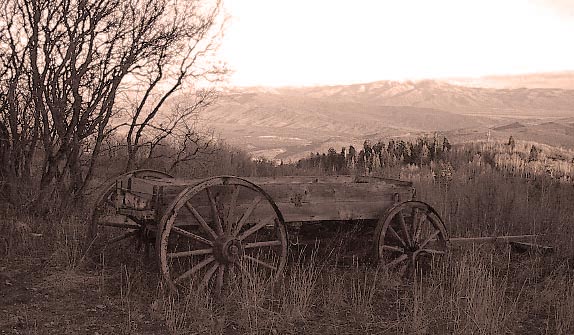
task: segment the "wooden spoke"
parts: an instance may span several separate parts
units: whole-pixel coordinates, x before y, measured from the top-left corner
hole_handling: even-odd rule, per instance
[[[427,214],[424,212],[419,212],[419,216],[417,221],[416,229],[414,232],[414,240],[415,242],[419,242],[420,241],[420,237],[422,226],[427,217]]]
[[[236,268],[239,267],[238,263],[232,263],[225,266],[224,283],[225,284],[227,284],[237,279],[237,277]]]
[[[401,253],[404,253],[404,249],[399,247],[386,245],[383,245],[382,248],[384,250],[397,252]]]
[[[257,224],[253,226],[238,237],[239,240],[241,241],[258,231],[264,227],[269,224],[269,221],[274,220],[276,216],[272,216],[267,218],[263,219]]]
[[[233,232],[233,236],[236,236],[241,230],[249,217],[253,211],[261,201],[263,199],[259,196],[257,196],[250,205],[241,218],[238,223]]]
[[[217,239],[218,237],[217,233],[211,229],[207,223],[203,218],[192,205],[188,202],[186,202],[185,205],[186,207],[196,219],[200,224],[201,227],[209,234],[214,238],[212,239]]]
[[[208,287],[209,281],[212,277],[213,275],[220,265],[220,264],[216,262],[205,274],[199,286],[199,289],[203,289]]]
[[[405,221],[404,215],[401,210],[397,213],[398,219],[399,217],[399,222],[406,238],[406,241],[409,246],[412,246],[412,242],[413,243],[409,232]]]
[[[440,230],[435,230],[426,240],[421,243],[419,248],[422,249],[432,240],[436,238],[441,232]]]
[[[247,243],[242,247],[245,249],[255,248],[271,246],[281,246],[282,244],[282,242],[278,240],[275,240],[271,241],[265,241],[257,242]]]
[[[135,236],[138,232],[139,231],[135,230],[133,231],[127,232],[123,234],[105,242],[102,246],[105,247],[118,242],[125,239]]]
[[[408,259],[408,255],[406,254],[402,254],[402,255],[392,261],[386,265],[387,268],[391,268],[395,266]]]
[[[234,213],[236,208],[237,201],[240,189],[237,185],[234,185],[234,189],[232,194],[228,212],[225,221],[225,232],[227,233],[231,233],[235,222],[233,222]]]
[[[262,261],[256,258],[246,255],[244,255],[243,258],[251,261],[257,264],[267,268],[274,271],[277,271],[277,267]]]
[[[207,239],[178,227],[172,227],[172,232],[190,238],[207,245],[212,246],[213,246],[213,242],[208,240]]]
[[[240,273],[243,277],[248,279],[251,281],[253,281],[253,277],[249,271],[248,267],[247,269],[244,263],[236,263]],[[244,259],[246,258],[245,256]]]
[[[419,214],[419,210],[417,207],[413,207],[411,211],[411,230],[413,242],[414,244],[416,241],[416,237],[415,237],[417,229],[417,223],[418,225],[417,219]]]
[[[237,279],[239,275],[237,272],[238,268],[240,273],[241,272],[241,268],[240,263],[232,263],[229,267],[229,275],[231,279]]]
[[[223,229],[220,216],[219,215],[216,202],[210,190],[210,188],[206,188],[206,193],[207,193],[211,208],[212,216],[216,231],[219,236],[223,235]]]
[[[192,268],[181,275],[174,280],[174,283],[177,283],[189,277],[201,269],[215,260],[214,256],[209,256],[209,257],[205,259],[201,262],[192,267]]]
[[[105,200],[103,204],[105,205],[109,205],[115,208],[116,204],[108,195]]]
[[[389,225],[388,230],[390,231],[394,238],[396,238],[403,247],[407,247],[407,245],[404,241],[398,234],[394,229],[393,227]]]
[[[175,258],[193,256],[199,255],[210,254],[214,251],[213,250],[212,247],[208,249],[201,249],[186,251],[181,252],[167,253],[167,257],[170,258]]]
[[[125,223],[106,221],[99,221],[97,224],[97,225],[102,226],[114,227],[118,228],[131,229],[139,229],[140,227],[141,226],[135,223]]]
[[[220,293],[222,290],[224,282],[224,277],[226,266],[222,264],[219,264],[217,277],[216,280],[216,285],[215,289],[217,293]]]

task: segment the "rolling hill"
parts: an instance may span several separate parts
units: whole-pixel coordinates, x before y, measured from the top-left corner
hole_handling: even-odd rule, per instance
[[[343,146],[360,143],[367,138],[374,140],[396,137],[414,137],[424,133],[441,132],[460,140],[470,138],[486,138],[487,134],[504,137],[516,133],[517,140],[523,137],[551,145],[574,146],[574,90],[555,88],[527,88],[501,89],[460,86],[441,81],[426,80],[401,82],[389,81],[352,85],[291,88],[238,88],[225,90],[216,104],[202,113],[203,122],[213,128],[225,140],[250,152],[255,156],[261,156],[271,159],[295,160],[312,152],[322,152],[333,146],[338,150]]]

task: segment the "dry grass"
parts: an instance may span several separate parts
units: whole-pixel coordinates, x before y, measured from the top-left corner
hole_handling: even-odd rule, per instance
[[[409,281],[371,266],[355,265],[345,268],[317,258],[290,264],[283,281],[279,284],[266,280],[256,272],[236,283],[227,298],[216,299],[207,292],[195,291],[177,295],[169,294],[161,285],[157,286],[157,275],[146,275],[144,269],[134,264],[87,273],[80,267],[55,269],[44,281],[51,284],[42,288],[53,292],[76,291],[90,287],[95,288],[97,294],[117,305],[123,316],[118,325],[119,333],[140,334],[143,321],[152,319],[163,332],[171,334],[296,334],[301,333],[320,334],[366,333],[375,334],[503,334],[528,330],[528,333],[571,334],[574,326],[574,277],[570,268],[560,260],[527,256],[512,258],[504,251],[487,249],[455,252],[449,261],[435,266],[433,270]],[[539,319],[532,325],[531,318]]]
[[[545,235],[541,242],[557,247],[554,255],[514,255],[505,247],[482,247],[454,251],[448,261],[438,264],[429,272],[405,279],[372,266],[357,264],[344,267],[332,262],[339,255],[331,255],[325,260],[313,253],[308,258],[298,257],[288,265],[285,275],[277,284],[253,271],[232,284],[225,298],[217,299],[206,292],[196,291],[173,295],[166,291],[159,280],[156,267],[134,256],[119,265],[110,266],[108,260],[95,267],[85,254],[82,242],[87,220],[81,215],[49,222],[16,214],[0,219],[0,269],[8,273],[24,257],[45,259],[42,276],[46,285],[43,289],[60,292],[90,290],[122,312],[117,321],[117,333],[143,334],[147,321],[155,325],[151,333],[188,334],[336,334],[497,334],[520,333],[573,334],[574,330],[574,186],[545,178],[526,180],[481,164],[459,162],[449,185],[438,185],[429,177],[431,170],[420,169],[409,172],[417,187],[417,198],[430,203],[439,210],[447,223],[452,236],[541,233]]]
[[[513,319],[516,313],[516,302],[509,293],[510,285],[508,277],[502,273],[504,265],[496,264],[494,259],[483,253],[475,251],[466,253],[437,268],[429,278],[420,278],[415,286],[415,292],[419,297],[414,300],[422,305],[419,312],[419,321],[413,324],[420,324],[419,329],[433,329],[438,330],[442,328],[453,334],[504,334],[512,329]]]
[[[544,305],[549,316],[547,333],[560,334],[572,334],[574,331],[574,275],[570,274],[564,274],[564,269],[559,269],[544,279],[544,288],[540,291],[539,296],[540,301]]]

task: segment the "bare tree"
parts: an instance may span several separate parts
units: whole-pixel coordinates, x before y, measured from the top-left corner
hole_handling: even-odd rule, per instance
[[[219,64],[205,62],[216,48],[218,39],[222,31],[223,20],[219,20],[220,1],[216,0],[216,4],[207,11],[198,6],[198,3],[187,2],[187,13],[203,12],[203,16],[175,15],[169,24],[171,28],[169,40],[158,48],[153,56],[148,58],[146,64],[130,75],[129,93],[124,96],[128,122],[120,123],[118,128],[126,127],[126,142],[128,157],[125,168],[129,171],[141,163],[136,159],[139,151],[144,147],[150,157],[158,146],[174,135],[178,127],[185,129],[192,119],[196,117],[198,111],[211,104],[216,97],[216,91],[212,89],[198,89],[193,85],[199,81],[210,82],[220,80],[227,70]],[[185,98],[169,99],[181,90],[186,92]],[[181,11],[183,7],[179,6],[173,10]]]
[[[196,74],[193,68],[200,64],[199,59],[207,54],[193,48],[213,45],[208,41],[187,44],[191,41],[209,40],[221,5],[218,0],[210,5],[198,0],[0,0],[3,16],[0,26],[0,37],[7,52],[0,53],[2,68],[1,104],[4,127],[0,127],[0,136],[7,137],[7,143],[14,148],[16,137],[23,139],[31,152],[36,148],[34,140],[40,141],[42,154],[42,170],[40,174],[38,203],[42,204],[56,193],[66,203],[82,195],[91,178],[104,139],[109,132],[110,119],[118,111],[116,107],[119,94],[143,76],[149,79],[148,89],[141,100],[141,111],[133,113],[135,138],[140,137],[170,93],[159,99],[142,122],[140,116],[147,107],[155,87],[164,79],[175,80],[168,92],[176,90],[187,76]],[[22,86],[26,89],[16,98],[9,97],[17,90],[12,85]],[[89,155],[82,151],[88,140],[92,139]],[[207,75],[218,71],[202,69],[199,73]],[[12,124],[17,124],[15,130],[8,130]],[[10,121],[16,116],[20,121]]]
[[[180,165],[185,163],[193,159],[200,154],[212,154],[219,150],[215,145],[217,142],[214,137],[213,133],[202,133],[198,132],[196,127],[187,123],[183,123],[183,127],[179,128],[182,129],[173,135],[174,140],[171,145],[175,150],[175,154],[170,157],[170,163],[167,171],[171,173]]]
[[[21,19],[16,18],[17,7],[11,6],[5,1],[0,1],[0,14],[7,19],[0,22],[0,176],[4,192],[9,199],[18,197],[18,184],[28,184],[31,176],[32,161],[36,150],[36,145],[39,139],[39,122],[38,115],[33,107],[29,86],[27,69],[29,65],[26,55],[28,51],[26,40],[27,32],[24,28]]]
[[[172,86],[167,92],[159,93],[160,98],[149,106],[144,106],[144,99],[138,100],[135,108],[129,109],[134,113],[129,116],[130,124],[124,124],[128,129],[126,137],[127,159],[125,166],[126,171],[132,170],[146,164],[149,160],[163,157],[172,160],[188,160],[192,157],[187,152],[191,143],[197,144],[198,150],[205,151],[212,141],[210,134],[202,134],[195,127],[199,111],[211,104],[217,97],[216,91],[211,89],[195,91],[192,96],[182,96],[177,99],[166,99],[175,92],[176,87]],[[168,157],[163,154],[159,155],[157,149],[166,145],[178,151]],[[138,159],[138,154],[143,152],[143,159]]]

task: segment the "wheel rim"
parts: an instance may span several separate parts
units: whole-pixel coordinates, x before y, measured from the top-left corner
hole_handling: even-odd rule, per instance
[[[174,178],[170,175],[159,171],[145,169],[128,172],[112,179],[106,183],[106,186],[100,194],[92,212],[92,218],[89,226],[87,235],[88,243],[88,248],[93,252],[101,254],[107,250],[107,253],[115,252],[120,255],[124,253],[126,248],[131,246],[135,247],[132,251],[137,251],[148,246],[150,242],[153,243],[155,236],[154,227],[143,224],[137,220],[126,215],[117,213],[117,207],[115,202],[116,188],[116,181],[130,178],[157,179]]]
[[[167,209],[161,221],[161,233],[158,237],[158,245],[162,275],[172,289],[184,288],[191,289],[208,289],[220,294],[223,288],[234,282],[246,277],[250,278],[255,274],[271,280],[277,279],[282,272],[287,258],[287,236],[283,216],[271,197],[255,184],[241,178],[233,177],[216,177],[204,181],[183,191]]]
[[[422,265],[428,266],[437,257],[446,256],[449,248],[447,231],[444,224],[435,210],[427,204],[419,201],[407,201],[394,206],[387,213],[378,223],[375,242],[375,254],[380,264],[390,269],[398,269],[403,273],[408,269],[413,269]]]

